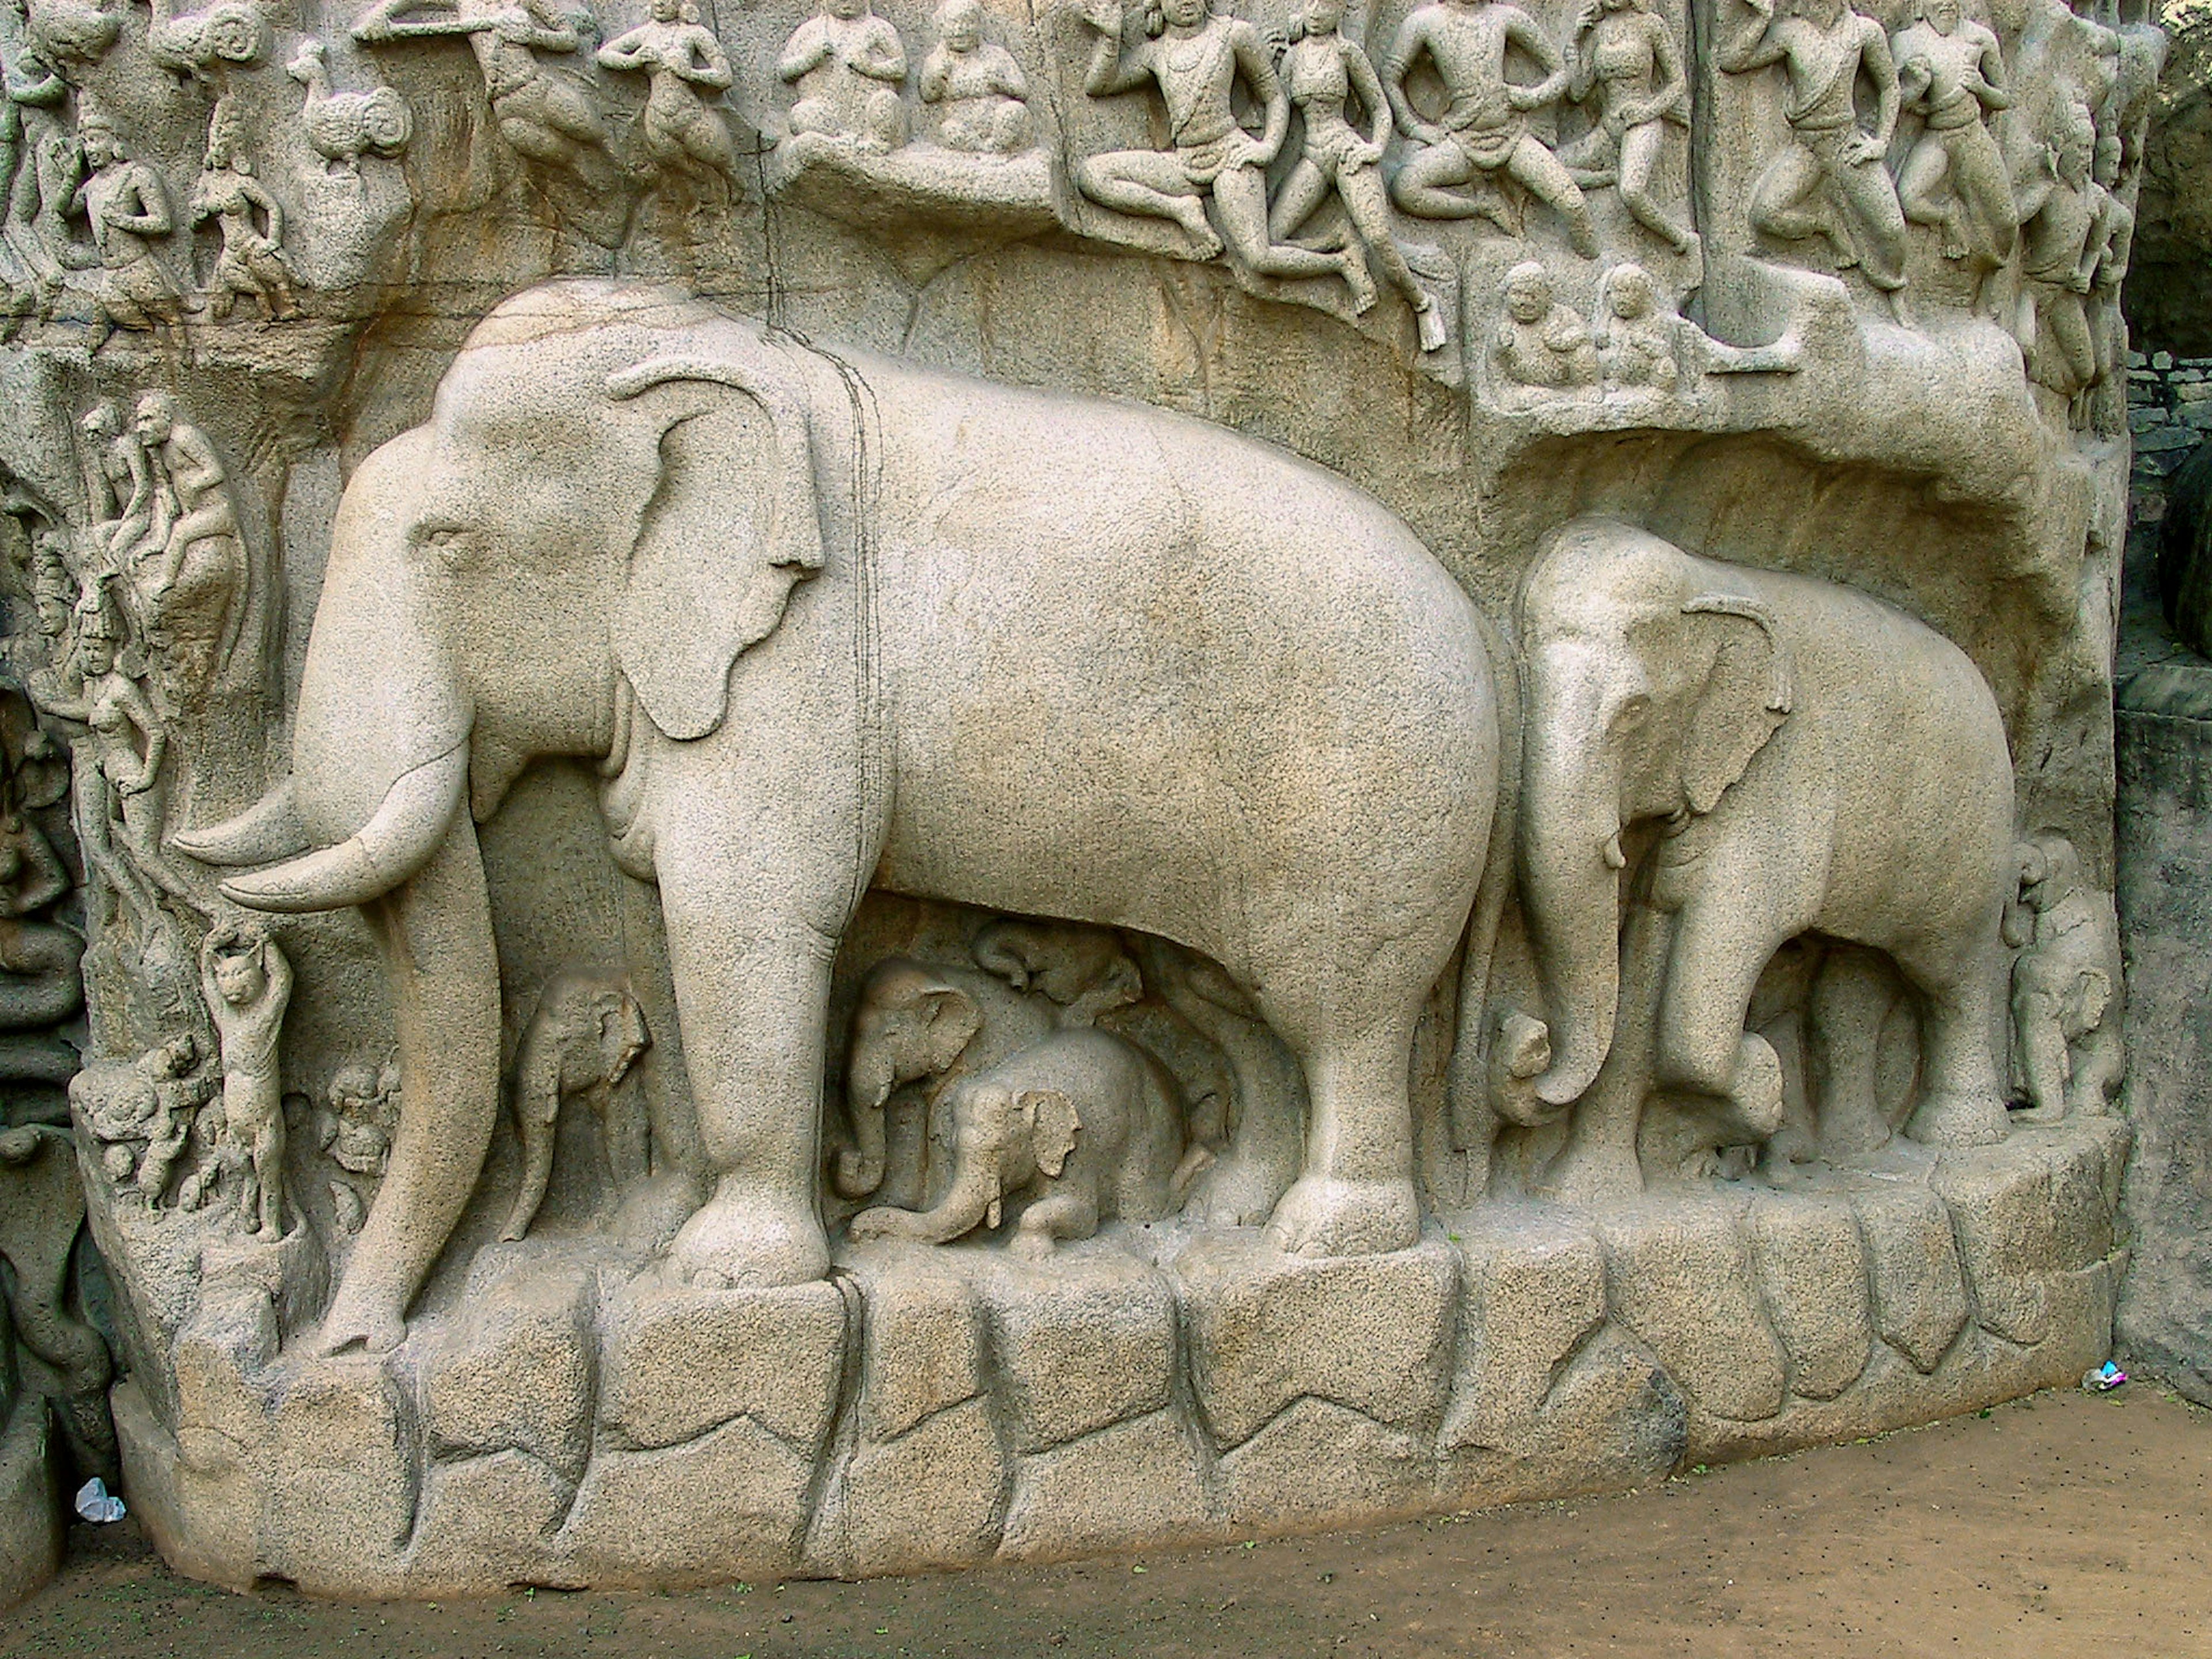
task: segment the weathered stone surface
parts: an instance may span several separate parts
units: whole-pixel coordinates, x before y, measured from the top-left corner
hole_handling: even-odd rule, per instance
[[[662,1447],[692,1439],[743,1414],[793,1445],[810,1449],[821,1440],[836,1402],[844,1364],[847,1304],[834,1285],[817,1284],[773,1291],[707,1291],[672,1288],[647,1275],[609,1297],[602,1328],[599,1407],[601,1422],[638,1448]]]
[[[926,1249],[880,1247],[854,1263],[865,1309],[859,1417],[860,1435],[871,1441],[891,1440],[936,1412],[975,1396],[986,1385],[981,1320],[969,1280]]]
[[[574,1483],[538,1458],[523,1450],[508,1449],[452,1462],[433,1462],[423,1481],[421,1517],[402,1568],[410,1594],[482,1594],[490,1583],[581,1588],[589,1580],[565,1565],[565,1552],[557,1552],[556,1534],[577,1492]]]
[[[1842,1198],[1802,1199],[1777,1194],[1761,1195],[1751,1207],[1747,1225],[1764,1303],[1781,1340],[1788,1364],[1790,1393],[1810,1400],[1832,1400],[1856,1381],[1867,1364],[1872,1334],[1869,1306],[1867,1265],[1856,1216]]]
[[[998,1546],[1007,1462],[988,1401],[975,1400],[942,1410],[890,1442],[859,1443],[838,1471],[808,1547],[809,1559],[838,1573],[859,1575],[963,1565],[987,1558]]]
[[[423,1362],[421,1410],[434,1459],[519,1449],[572,1483],[580,1476],[589,1449],[593,1399],[595,1277],[587,1272],[506,1275],[469,1298],[469,1312],[447,1328],[444,1340]]]
[[[1705,1410],[1737,1420],[1752,1421],[1771,1417],[1782,1407],[1787,1384],[1784,1352],[1759,1307],[1742,1230],[1744,1206],[1741,1202],[1686,1198],[1602,1212],[1597,1221],[1606,1253],[1608,1301],[1617,1320],[1650,1348],[1690,1401]]]
[[[1202,1237],[1176,1256],[1172,1267],[1184,1310],[1194,1386],[1210,1433],[1222,1447],[1239,1445],[1294,1402],[1309,1397],[1341,1405],[1382,1425],[1419,1437],[1433,1433],[1443,1413],[1460,1274],[1457,1257],[1441,1233],[1431,1232],[1416,1249],[1385,1255],[1316,1260],[1281,1255],[1257,1234],[1238,1232]]]
[[[1948,1206],[1978,1322],[1993,1334],[2027,1346],[2041,1342],[2051,1327],[2043,1277],[2061,1255],[2053,1212],[2050,1169],[2039,1148],[2013,1142],[1997,1156],[1972,1160],[1942,1159],[1934,1174],[1932,1188]]]
[[[1204,1482],[1195,1439],[1176,1412],[1161,1410],[1022,1459],[1016,1471],[999,1553],[1006,1559],[1046,1560],[1076,1555],[1214,1540],[1224,1535],[1224,1522]]]
[[[17,1396],[0,1431],[0,1611],[13,1606],[42,1587],[58,1568],[63,1547],[62,1498],[49,1439],[46,1402],[41,1395],[28,1394]]]
[[[1607,1328],[1582,1345],[1559,1374],[1540,1407],[1524,1418],[1485,1427],[1482,1437],[1447,1443],[1447,1458],[1440,1471],[1439,1496],[1454,1507],[1477,1507],[1582,1491],[1616,1490],[1646,1484],[1672,1473],[1687,1455],[1687,1406],[1680,1389],[1640,1342]]]
[[[1168,1403],[1177,1367],[1177,1320],[1174,1291],[1164,1275],[1116,1249],[1079,1254],[1065,1249],[1034,1268],[1010,1262],[980,1282],[993,1332],[993,1347],[1020,1451],[1036,1452],[1158,1409]]]
[[[592,1462],[560,1535],[561,1547],[590,1583],[690,1586],[749,1575],[787,1573],[795,1568],[813,1472],[812,1460],[748,1418],[739,1418],[688,1442],[642,1451],[603,1450]]]
[[[1466,1285],[1451,1401],[1440,1440],[1447,1453],[1464,1446],[1497,1446],[1528,1428],[1584,1340],[1598,1329],[1606,1317],[1605,1261],[1595,1235],[1587,1223],[1566,1210],[1530,1206],[1479,1211],[1450,1220],[1465,1262]]]
[[[1923,1373],[1933,1370],[1968,1318],[1969,1309],[1949,1212],[1930,1190],[1908,1182],[1868,1187],[1852,1195],[1870,1266],[1875,1329],[1883,1340],[1903,1352]]]
[[[1293,1530],[1320,1526],[1348,1511],[1378,1519],[1425,1508],[1435,1479],[1435,1458],[1428,1441],[1333,1401],[1309,1395],[1298,1399],[1219,1460],[1217,1482],[1231,1532]]]
[[[268,1474],[262,1552],[270,1569],[291,1578],[308,1593],[342,1596],[371,1595],[391,1582],[400,1551],[413,1528],[418,1491],[417,1425],[401,1391],[374,1356],[306,1363],[291,1368],[270,1419],[270,1443],[274,1454]]]

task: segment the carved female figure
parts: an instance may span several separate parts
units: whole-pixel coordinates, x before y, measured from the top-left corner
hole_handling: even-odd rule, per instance
[[[282,1101],[277,1045],[293,984],[292,972],[283,954],[265,934],[249,923],[228,923],[210,931],[199,954],[203,990],[217,1030],[222,1060],[223,1116],[228,1134],[247,1151],[252,1176],[240,1201],[247,1231],[274,1240],[284,1232],[285,1189],[283,1170],[285,1126]]]
[[[1753,228],[1784,241],[1825,238],[1832,244],[1839,269],[1857,264],[1871,284],[1886,295],[1897,321],[1909,323],[1904,296],[1906,247],[1904,215],[1884,160],[1898,116],[1901,94],[1886,33],[1875,21],[1850,9],[1844,0],[1793,0],[1795,15],[1778,15],[1775,0],[1746,0],[1749,15],[1732,38],[1723,41],[1717,62],[1723,71],[1740,74],[1779,64],[1788,78],[1783,111],[1791,139],[1768,163],[1753,187],[1748,215]],[[1871,131],[1861,125],[1855,88],[1862,76],[1874,86],[1877,103]]]
[[[1351,289],[1354,310],[1364,312],[1376,297],[1364,260],[1355,250],[1322,252],[1273,241],[1267,202],[1265,168],[1275,159],[1287,129],[1290,105],[1255,28],[1238,18],[1212,15],[1206,0],[1163,0],[1159,27],[1133,46],[1124,42],[1121,15],[1085,17],[1100,33],[1085,87],[1091,96],[1111,96],[1156,82],[1166,106],[1172,149],[1107,152],[1087,158],[1076,168],[1076,183],[1086,196],[1112,210],[1178,222],[1208,258],[1227,247],[1256,273],[1291,278],[1338,274]],[[1232,106],[1239,79],[1266,112],[1264,131],[1256,138],[1238,124]],[[1219,214],[1220,235],[1209,227],[1203,205],[1210,193]]]
[[[1390,233],[1389,203],[1378,165],[1393,131],[1393,117],[1380,81],[1361,46],[1342,34],[1343,0],[1308,0],[1299,32],[1285,52],[1280,70],[1287,96],[1304,118],[1304,149],[1269,214],[1269,235],[1277,241],[1287,240],[1335,187],[1354,234],[1413,309],[1422,350],[1438,350],[1447,340],[1444,321],[1434,298],[1422,289]],[[1355,96],[1372,123],[1372,137],[1363,137],[1347,118],[1346,104]]]
[[[646,150],[665,171],[692,182],[719,181],[726,206],[736,190],[737,162],[729,131],[705,100],[705,95],[727,89],[734,78],[730,61],[714,34],[701,24],[696,7],[688,0],[653,0],[651,20],[600,47],[595,61],[611,71],[648,75],[647,100],[641,121]]]
[[[1667,123],[1688,124],[1688,89],[1683,59],[1670,25],[1650,9],[1650,0],[1584,0],[1567,55],[1570,71],[1569,97],[1579,103],[1596,99],[1595,122],[1589,132],[1561,151],[1560,159],[1578,186],[1586,189],[1616,185],[1622,204],[1637,221],[1678,253],[1688,253],[1698,243],[1697,234],[1666,212],[1651,192],[1652,175],[1659,162]]]
[[[1892,39],[1904,105],[1920,112],[1925,124],[1897,176],[1899,200],[1906,219],[1941,229],[1941,252],[1947,259],[1972,262],[1980,273],[1978,308],[1994,302],[1993,281],[2011,258],[2017,237],[2018,213],[2002,152],[1986,125],[1986,114],[2011,106],[1999,43],[1990,28],[1963,15],[1960,0],[1921,0],[1918,19]]]
[[[939,142],[946,149],[986,155],[1010,155],[1028,147],[1030,133],[1026,78],[1010,52],[983,35],[983,13],[979,0],[946,0],[934,15],[940,39],[925,59],[916,82],[920,100],[939,109]]]
[[[101,270],[96,296],[100,320],[90,348],[96,352],[118,329],[159,330],[179,343],[184,304],[173,283],[154,257],[150,240],[168,235],[174,228],[173,215],[161,177],[151,167],[129,157],[106,118],[94,113],[79,124],[84,155],[94,172],[76,191],[70,212],[88,221]]]
[[[225,106],[219,105],[210,128],[204,167],[196,189],[190,217],[194,225],[213,217],[222,240],[209,286],[212,313],[218,321],[228,318],[236,297],[249,295],[260,298],[269,321],[281,320],[296,315],[295,275],[283,248],[283,213],[281,205],[252,176],[251,161],[238,151],[237,137]]]
[[[896,89],[907,76],[906,53],[893,24],[872,14],[868,0],[823,0],[818,14],[799,25],[788,40],[777,69],[781,80],[794,85],[797,96],[788,118],[791,133],[855,140],[866,149],[886,152],[904,142],[904,122]]]

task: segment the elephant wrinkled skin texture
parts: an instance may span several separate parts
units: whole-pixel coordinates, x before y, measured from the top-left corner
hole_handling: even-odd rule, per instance
[[[1887,951],[1922,1000],[1920,1100],[1911,1133],[1942,1145],[1985,1143],[2006,1133],[2001,1054],[2004,963],[1999,932],[2013,881],[2013,776],[2005,731],[1992,695],[1970,659],[1929,628],[1872,598],[1814,578],[1709,562],[1621,522],[1582,518],[1557,530],[1527,574],[1518,599],[1529,713],[1518,828],[1524,906],[1547,1007],[1551,1064],[1532,1085],[1539,1110],[1565,1109],[1591,1087],[1613,1043],[1621,991],[1623,832],[1656,820],[1658,841],[1631,901],[1669,922],[1656,1017],[1652,1083],[1659,1088],[1717,1100],[1729,1138],[1764,1140],[1781,1125],[1782,1075],[1774,1049],[1744,1024],[1758,978],[1783,944],[1808,932]]]
[[[698,1284],[788,1285],[823,1274],[829,1248],[813,1196],[829,980],[837,943],[866,888],[1164,934],[1219,962],[1300,1059],[1312,1097],[1305,1167],[1271,1220],[1279,1243],[1310,1255],[1395,1250],[1416,1241],[1407,1060],[1415,1018],[1462,937],[1487,858],[1498,773],[1498,716],[1482,625],[1461,588],[1407,527],[1375,501],[1312,465],[1222,428],[1134,405],[975,381],[811,346],[659,289],[583,281],[544,285],[503,303],[479,325],[439,386],[431,419],[364,461],[343,498],[298,702],[290,783],[245,816],[178,842],[214,863],[289,862],[223,883],[236,902],[288,912],[361,905],[387,942],[406,1102],[389,1170],[317,1340],[388,1347],[476,1182],[497,1110],[498,978],[475,830],[535,757],[605,757],[607,816],[623,866],[659,880],[684,1049],[713,1192],[672,1245],[677,1270]]]

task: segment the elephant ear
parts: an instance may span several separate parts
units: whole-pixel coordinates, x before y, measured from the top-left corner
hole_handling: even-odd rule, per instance
[[[1022,1091],[1016,1102],[1023,1116],[1034,1121],[1033,1146],[1037,1166],[1047,1177],[1058,1178],[1075,1146],[1081,1123],[1074,1104],[1064,1092],[1055,1090]]]
[[[1687,805],[1694,814],[1708,813],[1790,713],[1794,697],[1791,665],[1771,612],[1759,600],[1732,594],[1707,594],[1683,603],[1685,616],[1713,617],[1711,626],[1723,630],[1704,689],[1696,700],[1683,743],[1683,786]]]
[[[669,403],[659,439],[660,477],[642,518],[612,629],[617,659],[647,714],[662,732],[677,739],[699,738],[718,729],[727,710],[727,677],[737,657],[777,627],[794,585],[823,567],[823,543],[814,475],[813,445],[803,387],[774,368],[705,358],[662,356],[611,375],[605,390],[617,403],[635,399],[659,386],[687,386],[707,395]],[[763,416],[769,431],[765,459],[757,429]]]
[[[932,1060],[941,1062],[933,1069],[949,1067],[977,1034],[985,1021],[981,1007],[974,997],[958,987],[940,981],[929,987],[920,998],[927,1026],[927,1044]]]

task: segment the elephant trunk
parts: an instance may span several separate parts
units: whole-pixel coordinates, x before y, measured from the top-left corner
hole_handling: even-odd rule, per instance
[[[1571,730],[1571,723],[1539,720],[1530,725],[1545,736],[1530,745],[1522,802],[1521,853],[1526,920],[1543,986],[1553,1063],[1532,1085],[1536,1098],[1548,1107],[1565,1107],[1581,1097],[1602,1067],[1613,1042],[1619,990],[1620,793],[1603,745]]]
[[[854,1144],[838,1149],[834,1176],[836,1188],[844,1198],[859,1199],[874,1192],[882,1185],[886,1166],[885,1105],[897,1081],[890,1055],[879,1046],[865,1039],[855,1048],[849,1063],[848,1079],[848,1113]]]
[[[902,1236],[932,1243],[945,1243],[959,1238],[988,1219],[994,1220],[1002,1189],[995,1174],[972,1163],[963,1163],[949,1189],[937,1205],[921,1212],[897,1211],[887,1212],[904,1218],[898,1229]]]

